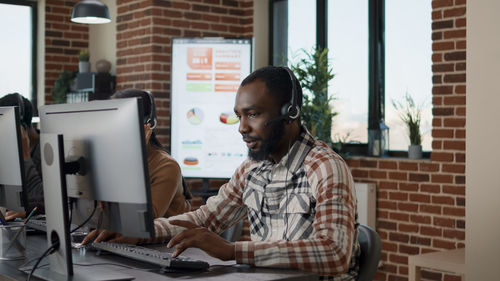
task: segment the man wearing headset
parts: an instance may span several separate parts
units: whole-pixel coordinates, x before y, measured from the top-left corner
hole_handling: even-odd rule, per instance
[[[300,123],[300,111],[302,92],[299,82],[288,68],[269,66],[255,71],[243,80],[237,93],[234,110],[240,121],[239,130],[249,150],[249,158],[240,165],[228,183],[221,186],[218,195],[208,199],[206,204],[195,211],[168,219],[155,219],[156,237],[151,242],[164,242],[169,240],[168,247],[176,247],[175,257],[188,247],[197,247],[222,260],[234,259],[239,263],[260,266],[294,268],[315,272],[327,279],[338,280],[355,280],[358,269],[359,250],[356,214],[356,202],[353,179],[345,162],[323,142],[314,139]],[[246,216],[250,219],[251,241],[228,242],[217,235]],[[124,237],[104,231],[97,236],[96,242],[112,238],[110,242],[123,242],[134,243],[147,241]]]

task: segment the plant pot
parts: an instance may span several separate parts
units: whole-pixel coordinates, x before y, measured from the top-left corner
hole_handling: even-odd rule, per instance
[[[410,145],[408,148],[408,158],[411,159],[421,159],[422,157],[422,146],[420,145]]]
[[[90,72],[90,62],[83,61],[79,61],[79,72],[82,73],[86,73]]]

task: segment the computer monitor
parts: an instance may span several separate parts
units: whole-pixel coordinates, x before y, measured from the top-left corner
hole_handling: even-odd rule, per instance
[[[72,269],[72,260],[69,242],[69,234],[67,202],[68,198],[76,198],[80,200],[98,201],[103,208],[103,223],[100,227],[121,233],[126,236],[148,238],[154,236],[154,228],[143,121],[142,100],[135,98],[68,104],[61,104],[41,106],[39,112],[41,123],[41,131],[40,146],[42,154],[42,164],[47,222],[47,237],[50,242],[59,241],[59,249],[49,257],[51,275],[36,275],[50,280],[55,272],[62,275],[79,275]],[[89,274],[88,270],[79,276]]]
[[[22,190],[25,185],[24,166],[22,147],[22,142],[20,128],[19,108],[12,106],[10,107],[0,107],[0,194],[0,206],[10,210],[25,211],[26,203],[26,193]]]
[[[41,129],[41,134],[63,134],[64,146],[64,156],[65,162],[76,161],[80,163],[80,170],[75,174],[66,174],[67,194],[69,198],[79,198],[99,201],[104,204],[104,214],[102,227],[134,237],[148,238],[154,235],[154,231],[149,178],[145,140],[142,119],[142,108],[139,103],[140,99],[133,98],[116,100],[96,101],[84,103],[49,105],[40,107]]]

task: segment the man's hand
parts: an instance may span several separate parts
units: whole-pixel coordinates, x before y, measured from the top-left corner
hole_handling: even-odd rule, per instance
[[[13,219],[20,218],[25,218],[26,216],[26,212],[12,211],[7,211],[5,215],[5,220],[8,221],[15,220]]]
[[[199,226],[187,221],[176,220],[172,220],[168,223],[175,225],[187,228],[187,229],[180,233],[170,240],[167,246],[170,248],[176,245],[176,250],[172,256],[175,257],[182,253],[186,248],[195,247],[201,249],[213,257],[223,260],[231,260],[235,259],[235,248],[234,244],[225,240],[217,234],[204,227]]]
[[[116,243],[136,244],[141,240],[138,238],[134,238],[124,237],[120,234],[115,232],[113,232],[106,230],[96,229],[92,231],[82,240],[82,245],[84,245],[91,242],[95,242],[96,243],[104,241]]]

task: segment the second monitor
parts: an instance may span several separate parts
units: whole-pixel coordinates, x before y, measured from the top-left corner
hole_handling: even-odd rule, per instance
[[[142,117],[142,100],[133,98],[116,100],[96,101],[84,103],[49,105],[40,107],[41,129],[41,134],[62,134],[64,141],[64,159],[66,163],[66,176],[67,194],[69,198],[89,199],[87,202],[98,201],[104,215],[101,227],[133,237],[148,238],[154,236],[154,229],[149,176],[145,141]],[[81,218],[86,217],[88,212],[75,208],[72,217],[78,217],[79,210]],[[68,169],[76,169],[72,174],[68,174]],[[77,204],[82,204],[86,200],[77,200]],[[50,202],[49,198],[45,194],[45,202]]]

